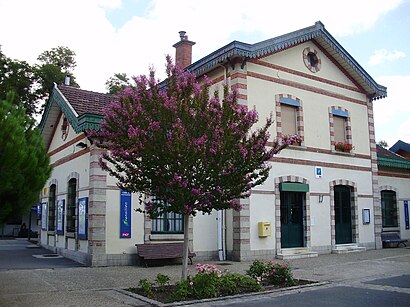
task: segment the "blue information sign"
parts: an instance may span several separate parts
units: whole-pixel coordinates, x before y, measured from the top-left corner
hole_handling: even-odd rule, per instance
[[[37,203],[37,219],[41,219],[41,208],[42,210],[41,206],[42,207],[41,203]]]
[[[120,195],[120,238],[131,238],[131,193],[123,190],[121,190]]]
[[[408,229],[410,228],[409,219],[409,213],[408,204],[408,200],[404,200],[404,210],[405,224],[405,228]]]

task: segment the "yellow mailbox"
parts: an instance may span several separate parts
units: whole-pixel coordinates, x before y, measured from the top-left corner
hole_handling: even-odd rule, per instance
[[[259,233],[259,237],[264,237],[271,236],[271,223],[269,222],[259,222],[258,225]]]

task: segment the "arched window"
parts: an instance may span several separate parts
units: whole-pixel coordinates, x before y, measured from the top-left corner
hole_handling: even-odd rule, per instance
[[[69,180],[68,184],[67,199],[67,232],[75,232],[75,220],[76,216],[75,215],[76,204],[76,200],[77,180],[74,178]]]
[[[56,185],[54,184],[52,184],[49,189],[49,194],[48,201],[49,205],[48,214],[48,230],[51,231],[55,231],[56,203]]]
[[[381,192],[381,196],[382,218],[382,227],[398,227],[398,223],[397,208],[396,194],[394,191],[388,190],[384,190],[382,191]]]

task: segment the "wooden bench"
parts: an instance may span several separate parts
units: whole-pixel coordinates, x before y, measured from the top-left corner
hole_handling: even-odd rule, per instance
[[[402,243],[405,247],[406,245],[407,240],[402,240],[400,237],[399,233],[395,232],[383,232],[385,233],[381,233],[381,238],[383,246],[384,247],[391,244],[397,244],[396,247],[399,247]]]
[[[139,256],[146,265],[146,260],[172,259],[181,258],[183,257],[183,243],[147,243],[145,244],[135,244]],[[192,264],[192,258],[196,256],[196,253],[189,252],[188,257],[190,261],[190,264]]]

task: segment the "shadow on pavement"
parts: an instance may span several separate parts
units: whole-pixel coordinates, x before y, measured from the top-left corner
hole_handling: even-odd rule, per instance
[[[33,269],[48,269],[59,268],[82,267],[85,265],[83,265],[72,260],[54,254],[50,251],[30,242],[25,239],[12,239],[10,240],[0,240],[0,270]]]

